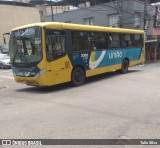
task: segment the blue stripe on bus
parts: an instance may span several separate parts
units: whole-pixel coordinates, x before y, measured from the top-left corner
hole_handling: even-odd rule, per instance
[[[73,67],[77,65],[82,65],[87,70],[92,69],[99,68],[107,66],[109,66],[117,64],[121,64],[123,59],[128,57],[129,61],[134,61],[139,60],[141,53],[142,48],[137,48],[127,49],[123,48],[125,49],[111,50],[104,50],[88,51],[76,52],[72,53],[68,53],[68,55],[72,64]],[[94,54],[94,58],[93,56],[91,60],[91,58]],[[91,55],[92,53],[93,55]]]

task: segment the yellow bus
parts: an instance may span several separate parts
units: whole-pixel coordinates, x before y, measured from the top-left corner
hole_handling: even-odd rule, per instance
[[[53,22],[46,22],[40,23],[31,24],[19,27],[11,31],[10,40],[10,53],[12,68],[15,80],[20,83],[35,86],[49,86],[67,82],[71,81],[76,87],[84,83],[86,77],[88,77],[99,74],[115,70],[124,73],[128,72],[128,67],[143,63],[144,59],[144,31],[140,30],[136,30],[117,28],[83,25],[65,23]]]

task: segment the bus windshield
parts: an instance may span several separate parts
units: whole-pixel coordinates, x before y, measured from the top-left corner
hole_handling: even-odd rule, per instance
[[[18,67],[32,67],[36,65],[41,61],[42,57],[42,29],[39,27],[29,27],[31,28],[27,28],[18,30],[11,32],[10,41],[10,52],[11,62],[13,66]]]

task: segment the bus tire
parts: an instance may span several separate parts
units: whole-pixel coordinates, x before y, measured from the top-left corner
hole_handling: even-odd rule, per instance
[[[128,72],[129,63],[128,59],[124,59],[122,63],[121,69],[121,73],[124,74]]]
[[[73,85],[75,86],[79,86],[83,84],[85,80],[85,72],[83,68],[79,67],[75,67],[72,72],[71,80]]]

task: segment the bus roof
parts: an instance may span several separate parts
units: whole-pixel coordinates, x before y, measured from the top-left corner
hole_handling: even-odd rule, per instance
[[[128,33],[139,34],[144,34],[144,31],[142,30],[135,30],[131,29],[119,28],[108,27],[98,26],[85,25],[77,24],[66,23],[56,22],[40,22],[42,23],[38,23],[30,24],[18,27],[12,30],[13,31],[25,28],[38,26],[43,27],[45,27],[51,29],[65,29],[78,30],[93,31],[111,32],[116,32],[120,33],[120,32],[124,33],[124,32]]]

